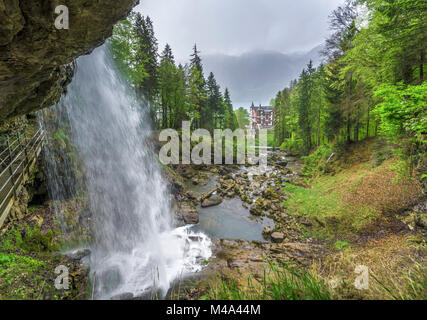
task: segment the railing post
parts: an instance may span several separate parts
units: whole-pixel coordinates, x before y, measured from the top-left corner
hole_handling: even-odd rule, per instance
[[[10,146],[10,140],[8,136],[7,140],[7,144],[9,157],[9,170],[11,175],[11,179],[13,191],[15,196],[16,199],[17,197],[15,185],[14,173],[13,166],[12,161],[13,163],[13,158]]]
[[[24,174],[25,168],[26,166],[28,175],[30,178],[30,170],[29,166],[27,167],[27,165],[28,165],[30,161],[28,157],[26,141],[25,137],[24,139],[24,143],[22,143],[20,135],[18,131],[18,140],[19,144],[23,147],[25,156],[25,163],[22,169],[22,170]],[[26,132],[24,129],[24,134],[26,134]]]

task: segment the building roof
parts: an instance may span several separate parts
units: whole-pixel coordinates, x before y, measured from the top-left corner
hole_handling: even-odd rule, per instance
[[[274,109],[274,107],[270,106],[262,106],[254,107],[256,106],[252,106],[250,107],[256,110],[257,110],[273,111]]]

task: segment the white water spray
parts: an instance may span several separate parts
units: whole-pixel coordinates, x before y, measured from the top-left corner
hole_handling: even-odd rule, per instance
[[[165,294],[170,285],[176,278],[201,269],[202,262],[211,257],[210,241],[204,234],[194,234],[186,227],[174,229],[170,202],[166,184],[161,177],[159,165],[150,145],[151,131],[147,108],[121,78],[116,71],[105,46],[97,49],[89,56],[79,58],[75,77],[69,87],[67,95],[62,98],[59,108],[67,114],[72,141],[84,166],[86,187],[89,200],[89,207],[93,216],[93,238],[91,261],[91,273],[95,282],[95,298],[106,299],[122,293],[131,293],[137,296],[144,296],[154,288]]]

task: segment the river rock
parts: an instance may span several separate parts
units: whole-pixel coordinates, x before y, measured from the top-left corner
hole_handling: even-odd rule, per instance
[[[313,225],[312,222],[305,220],[306,221],[302,221],[301,224],[305,226],[310,227]]]
[[[72,260],[79,261],[88,256],[91,254],[91,250],[89,249],[81,249],[74,252],[69,255],[69,256]]]
[[[280,196],[278,195],[277,191],[275,191],[273,187],[269,187],[271,188],[266,189],[262,192],[262,196],[266,199],[270,200],[274,200],[279,199]]]
[[[186,224],[196,224],[199,222],[199,218],[198,213],[195,207],[188,203],[184,203],[179,206],[179,212],[182,216],[183,219]]]
[[[216,206],[222,203],[223,201],[223,199],[221,197],[217,196],[213,196],[210,198],[204,199],[201,205],[204,208],[215,206]]]
[[[282,167],[286,167],[288,165],[288,161],[284,161],[284,160],[282,161],[277,161],[275,164],[278,166]]]
[[[262,200],[258,199],[255,203],[250,209],[250,213],[255,216],[261,216],[263,215]]]
[[[427,229],[427,214],[425,213],[417,213],[414,218],[415,224],[417,226],[421,228]]]
[[[112,297],[111,300],[133,300],[134,298],[134,294],[132,293],[121,293],[123,294],[119,294]]]
[[[247,195],[243,193],[242,192],[241,197],[242,202],[249,204],[252,204],[253,203],[253,199]]]
[[[269,238],[273,231],[273,230],[270,226],[266,226],[263,230],[262,235],[263,233],[264,238]]]
[[[284,241],[284,237],[285,238],[283,233],[275,232],[271,234],[271,238],[274,243],[280,243]]]
[[[190,190],[189,189],[186,193],[186,195],[188,198],[188,199],[192,200],[196,200],[200,199],[200,196],[198,195],[194,192]]]

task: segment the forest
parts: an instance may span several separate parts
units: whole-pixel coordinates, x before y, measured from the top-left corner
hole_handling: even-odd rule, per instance
[[[297,80],[292,81],[289,86],[278,92],[272,103],[276,108],[275,143],[285,149],[307,155],[317,147],[335,143],[348,144],[379,135],[405,143],[408,157],[425,147],[425,135],[427,131],[427,122],[426,117],[427,103],[424,65],[427,21],[426,16],[427,5],[425,1],[405,0],[392,1],[388,0],[361,0],[347,2],[333,11],[329,18],[331,35],[326,41],[323,52],[324,63],[316,68],[310,61]]]
[[[149,102],[152,120],[157,129],[173,128],[178,129],[183,121],[190,120],[192,130],[203,128],[208,130],[229,128],[235,130],[239,125],[238,120],[234,112],[230,94],[227,87],[223,93],[212,72],[205,78],[202,60],[196,44],[194,46],[189,63],[184,65],[176,63],[171,47],[167,44],[159,55],[158,42],[155,35],[152,21],[149,16],[145,17],[138,13],[132,13],[129,17],[115,26],[113,36],[110,40],[113,57],[122,73],[136,91]]]

